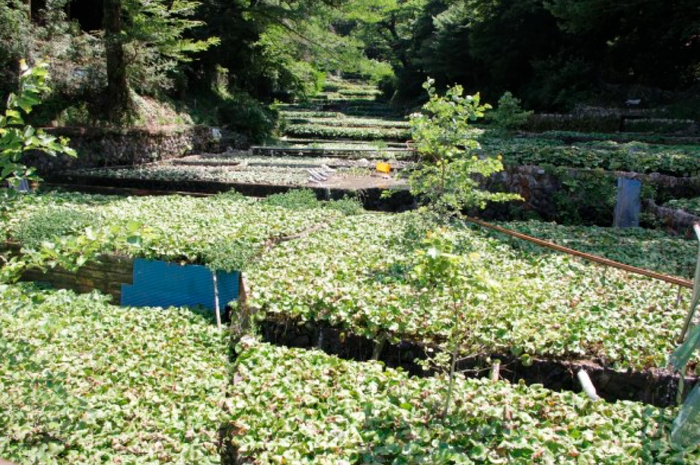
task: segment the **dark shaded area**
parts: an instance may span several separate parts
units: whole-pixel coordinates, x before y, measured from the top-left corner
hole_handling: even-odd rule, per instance
[[[541,110],[569,110],[581,103],[625,106],[627,99],[640,100],[638,105],[648,108],[671,103],[679,116],[698,118],[698,113],[690,108],[699,97],[700,29],[700,8],[695,0],[637,0],[626,2],[611,0],[559,0],[547,2],[540,0],[464,0],[460,1],[432,0],[421,12],[402,37],[387,36],[388,47],[381,49],[382,57],[394,63],[398,79],[387,91],[400,101],[408,101],[420,96],[420,83],[428,76],[434,77],[439,85],[463,84],[469,92],[480,91],[487,101],[495,102],[507,89],[522,98],[526,107]],[[383,22],[376,26],[379,31],[387,31],[390,23]]]
[[[639,401],[661,407],[675,405],[678,380],[677,376],[662,370],[639,372],[620,372],[605,368],[592,361],[580,361],[533,359],[532,364],[526,367],[518,358],[508,354],[490,354],[490,358],[501,360],[501,378],[516,384],[521,378],[528,384],[539,383],[550,389],[557,391],[567,390],[580,392],[581,388],[576,374],[579,369],[585,369],[595,386],[599,396],[609,401],[626,400]],[[268,317],[260,323],[261,334],[264,342],[292,347],[322,350],[327,353],[346,359],[358,361],[369,361],[375,352],[375,341],[351,334],[346,330],[329,326],[323,322],[301,322],[280,318]],[[385,344],[378,359],[393,368],[400,367],[412,375],[427,376],[434,374],[424,370],[416,363],[415,359],[425,359],[425,346],[409,341],[403,341],[396,344]],[[483,359],[471,359],[461,363],[458,370],[468,370],[465,375],[476,377],[487,376],[490,369]],[[685,382],[691,386],[698,382],[698,378],[687,377]],[[691,391],[689,386],[684,393]]]
[[[101,29],[103,25],[103,0],[72,0],[68,6],[69,18],[78,22],[83,31],[95,31]]]

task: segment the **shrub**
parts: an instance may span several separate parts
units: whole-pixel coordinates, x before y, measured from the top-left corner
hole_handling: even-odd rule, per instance
[[[502,129],[511,130],[517,129],[523,126],[528,120],[533,113],[532,111],[526,111],[522,109],[520,99],[516,98],[509,91],[504,93],[499,100],[497,108],[494,112],[492,112],[489,119],[493,121],[495,126]]]
[[[49,75],[46,63],[29,68],[23,60],[20,65],[21,73],[19,80],[19,90],[17,94],[11,93],[8,98],[6,111],[0,118],[0,184],[5,180],[16,187],[22,179],[39,180],[33,168],[25,166],[21,161],[24,152],[37,150],[53,155],[61,153],[72,156],[76,155],[75,151],[68,146],[68,139],[64,138],[58,139],[32,127],[26,124],[24,117],[30,113],[34,107],[40,103],[41,96],[50,90],[46,82]]]
[[[520,199],[517,195],[501,193],[492,193],[479,188],[479,180],[504,169],[500,159],[487,157],[481,158],[473,155],[473,151],[479,148],[479,143],[474,139],[468,123],[483,117],[486,110],[491,108],[489,104],[481,105],[479,94],[463,96],[463,88],[458,85],[448,89],[444,96],[439,96],[434,87],[434,80],[429,78],[423,85],[429,96],[429,100],[423,107],[423,113],[414,113],[410,118],[413,139],[417,150],[421,158],[419,168],[412,173],[409,182],[413,194],[427,200],[434,209],[443,212],[449,211],[455,213],[470,207],[484,208],[487,202],[496,202]]]
[[[265,107],[264,105],[245,93],[237,93],[237,94],[223,98],[216,108],[216,118],[220,124],[227,127],[233,131],[240,133],[248,137],[251,142],[258,142],[263,140],[272,134],[276,128],[278,117],[278,112],[273,109]]]

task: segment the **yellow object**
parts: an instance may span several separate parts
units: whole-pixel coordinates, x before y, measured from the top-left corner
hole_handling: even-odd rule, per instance
[[[379,172],[386,173],[390,173],[391,169],[391,166],[387,163],[383,162],[379,162],[376,166],[376,170]]]

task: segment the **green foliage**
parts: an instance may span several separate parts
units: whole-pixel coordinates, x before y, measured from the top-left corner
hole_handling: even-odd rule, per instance
[[[613,177],[607,176],[602,170],[598,169],[591,172],[569,173],[567,168],[559,167],[549,167],[549,171],[559,178],[561,183],[560,189],[552,197],[556,210],[556,219],[562,223],[571,224],[599,224],[608,225],[612,223],[612,213],[615,207],[617,194],[616,181]]]
[[[215,117],[212,123],[225,126],[233,131],[247,136],[251,143],[257,143],[263,141],[273,133],[277,126],[278,114],[275,109],[264,105],[244,92],[230,93],[221,93],[215,104]]]
[[[696,216],[700,216],[700,196],[695,198],[681,199],[673,199],[668,201],[664,206],[669,208],[678,209],[682,210],[688,213]]]
[[[471,154],[479,147],[478,142],[472,138],[469,123],[483,117],[486,110],[491,108],[489,104],[481,105],[479,93],[473,96],[463,96],[463,88],[459,85],[449,88],[444,96],[438,96],[434,86],[434,80],[428,79],[423,86],[431,99],[423,106],[423,113],[413,113],[410,118],[413,140],[421,159],[418,169],[413,172],[409,180],[412,193],[427,200],[433,208],[443,212],[447,211],[458,212],[465,208],[476,207],[484,208],[487,202],[497,202],[518,199],[517,195],[498,193],[492,193],[479,188],[479,178],[487,177],[504,169],[499,158],[480,158]]]
[[[514,130],[522,127],[533,113],[532,111],[526,111],[522,109],[520,99],[515,98],[509,90],[502,95],[498,102],[497,108],[490,115],[490,119],[494,122],[495,126],[501,129]]]
[[[75,174],[82,174],[92,177],[98,177],[159,182],[163,181],[171,184],[177,182],[205,182],[228,183],[269,184],[288,186],[302,186],[308,183],[308,171],[304,168],[291,168],[270,166],[266,167],[255,167],[248,169],[241,169],[233,167],[220,166],[172,165],[153,165],[144,167],[123,168],[76,171]]]
[[[347,31],[353,27],[345,19],[353,13],[347,0],[323,0],[278,2],[271,0],[251,2],[245,0],[227,1],[216,0],[207,3],[202,10],[202,19],[220,36],[225,56],[213,49],[204,56],[204,67],[211,73],[218,64],[230,70],[230,87],[246,91],[258,98],[269,100],[277,98],[287,101],[297,98],[308,98],[320,91],[326,78],[333,72],[358,72],[375,79],[390,71],[385,64],[368,59],[363,52],[363,43],[350,35]]]
[[[16,65],[22,57],[28,56],[31,34],[31,27],[28,12],[28,5],[23,0],[6,0],[0,3],[0,95],[4,95],[15,89],[17,80]]]
[[[544,463],[578,464],[585,463],[694,463],[700,456],[696,443],[684,449],[672,445],[668,438],[673,412],[633,402],[592,402],[580,394],[550,391],[539,385],[528,386],[483,380],[456,378],[454,409],[445,421],[436,419],[432,412],[440,405],[444,391],[444,380],[439,378],[417,378],[372,362],[349,362],[315,351],[281,348],[246,340],[239,345],[226,438],[230,453],[242,461],[334,464],[353,463],[399,463],[445,465],[450,464],[495,463],[521,464]]]
[[[91,225],[97,225],[101,222],[99,216],[82,211],[77,211],[72,209],[59,206],[51,206],[37,211],[33,213],[13,231],[13,238],[27,248],[37,248],[45,241],[50,242],[69,234],[73,234],[81,232],[87,227]]]
[[[426,75],[433,76],[440,85],[458,83],[469,89],[481,89],[487,97],[494,98],[509,89],[523,98],[528,107],[540,110],[569,110],[583,101],[618,106],[628,99],[644,95],[644,101],[653,104],[666,104],[670,95],[679,103],[693,97],[698,75],[697,58],[699,44],[691,31],[697,30],[698,17],[693,0],[680,0],[673,3],[654,2],[641,9],[639,2],[618,2],[614,0],[487,0],[383,1],[369,2],[357,0],[368,12],[357,13],[358,17],[366,16],[356,34],[366,42],[368,51],[394,65],[398,82],[397,97],[405,102],[413,102]],[[640,35],[639,30],[653,30],[650,34]],[[666,91],[685,91],[672,94]]]
[[[71,156],[76,156],[75,151],[68,146],[68,140],[64,138],[59,139],[29,125],[25,123],[25,118],[41,100],[41,96],[50,90],[46,82],[48,75],[48,65],[40,64],[34,67],[29,67],[22,61],[19,82],[19,90],[17,94],[11,93],[7,100],[7,107],[3,116],[0,116],[0,183],[7,180],[12,186],[17,186],[22,179],[35,180],[39,179],[33,168],[25,166],[21,161],[24,153],[28,151],[39,151],[54,156],[58,154],[65,154]]]
[[[663,273],[692,279],[696,262],[695,256],[697,245],[694,241],[671,235],[659,230],[636,228],[610,228],[595,226],[575,226],[534,221],[500,223],[504,227],[584,252],[605,257],[613,260]],[[507,240],[513,247],[531,254],[548,254],[555,253],[519,239],[508,239],[504,236],[496,233],[499,239]]]
[[[95,293],[79,296],[67,291],[46,292],[27,286],[0,286],[0,404],[0,457],[18,463],[66,464],[85,463],[130,463],[134,464],[179,463],[217,464],[221,462],[217,444],[228,377],[226,338],[208,318],[186,309],[144,309],[124,308],[108,304],[108,299]]]
[[[317,200],[316,195],[312,190],[306,189],[296,189],[280,194],[275,194],[267,197],[262,201],[269,205],[294,210],[307,210],[311,209],[324,208],[337,211],[345,215],[354,215],[364,212],[362,205],[357,199],[346,197],[340,200],[322,201]]]
[[[21,197],[12,201],[3,220],[3,228],[8,232],[9,240],[27,237],[35,242],[54,232],[47,227],[36,227],[31,221],[49,212],[72,210],[71,217],[77,219],[88,217],[100,220],[98,225],[80,230],[73,223],[67,224],[62,236],[51,241],[42,241],[36,246],[22,243],[28,266],[61,266],[72,270],[101,253],[119,253],[131,256],[221,266],[223,270],[244,269],[260,252],[269,239],[298,233],[326,221],[341,217],[342,213],[333,208],[318,208],[291,210],[228,194],[207,198],[177,197],[115,199],[77,194],[49,194]]]
[[[449,387],[442,408],[441,417],[445,418],[449,412],[455,382],[457,361],[464,356],[463,347],[470,347],[472,357],[484,351],[473,338],[470,329],[479,319],[483,310],[481,304],[487,298],[488,292],[494,290],[496,283],[480,271],[484,269],[474,265],[480,258],[478,253],[458,253],[458,237],[447,229],[439,229],[428,233],[423,242],[423,247],[416,251],[416,261],[411,274],[421,292],[420,299],[425,301],[424,305],[429,305],[435,296],[433,289],[443,289],[449,297],[447,304],[449,319],[447,323],[449,330],[446,339],[439,344],[441,351],[429,361],[449,373]]]
[[[685,315],[685,309],[673,306],[678,290],[667,284],[612,269],[607,269],[560,254],[534,254],[487,236],[482,232],[455,225],[450,233],[456,237],[454,255],[478,254],[479,260],[471,260],[475,275],[488,277],[496,283],[480,304],[480,315],[470,326],[469,340],[463,346],[465,353],[514,354],[526,362],[533,357],[564,359],[590,359],[617,370],[664,367],[678,335],[678,323]],[[264,255],[248,271],[249,305],[261,310],[260,316],[270,315],[291,322],[322,321],[370,339],[409,340],[435,344],[449,337],[453,322],[452,297],[447,287],[428,286],[429,297],[409,274],[416,264],[416,249],[424,249],[421,242],[434,226],[426,215],[411,213],[396,215],[363,214],[338,220],[329,227],[298,240],[281,243]],[[470,286],[465,285],[460,291],[472,296]],[[469,309],[464,308],[464,316],[469,322]],[[692,363],[691,370],[697,366],[697,357]]]
[[[241,238],[237,240],[224,242],[217,246],[209,248],[203,251],[201,260],[212,270],[217,270],[226,272],[241,271],[245,271],[252,262],[263,253],[263,244],[254,240],[245,238]]]
[[[124,26],[122,39],[125,51],[130,58],[127,69],[130,86],[139,93],[153,95],[157,94],[172,87],[175,76],[180,73],[180,64],[191,62],[194,56],[221,42],[217,37],[211,36],[200,40],[193,38],[192,30],[206,26],[204,22],[194,17],[202,2],[191,0],[123,0],[122,6],[124,16],[129,19],[124,22]]]
[[[371,127],[358,127],[348,126],[338,127],[334,125],[316,124],[293,124],[287,126],[285,133],[290,136],[299,137],[313,137],[325,139],[342,139],[365,140],[387,140],[404,141],[411,138],[411,131],[407,129],[375,126]]]
[[[656,172],[677,177],[696,176],[700,174],[700,166],[698,162],[700,155],[700,147],[689,145],[662,145],[632,141],[623,143],[607,140],[596,140],[589,142],[579,142],[567,144],[557,139],[502,137],[495,137],[487,133],[478,139],[482,147],[477,153],[487,155],[496,153],[502,154],[504,164],[508,166],[531,165],[600,169],[608,171],[631,171],[646,174]]]
[[[341,213],[346,216],[357,215],[365,212],[361,202],[357,198],[348,196],[344,196],[342,199],[329,201],[326,205],[326,208],[337,211]]]

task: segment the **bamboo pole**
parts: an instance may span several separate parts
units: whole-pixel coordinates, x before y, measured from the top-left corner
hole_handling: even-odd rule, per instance
[[[519,239],[525,240],[547,248],[578,257],[589,261],[619,269],[632,273],[641,275],[680,286],[685,288],[692,289],[694,285],[690,281],[641,268],[629,265],[605,258],[572,249],[550,242],[495,225],[486,222],[472,217],[465,217],[466,221],[515,237]]]

